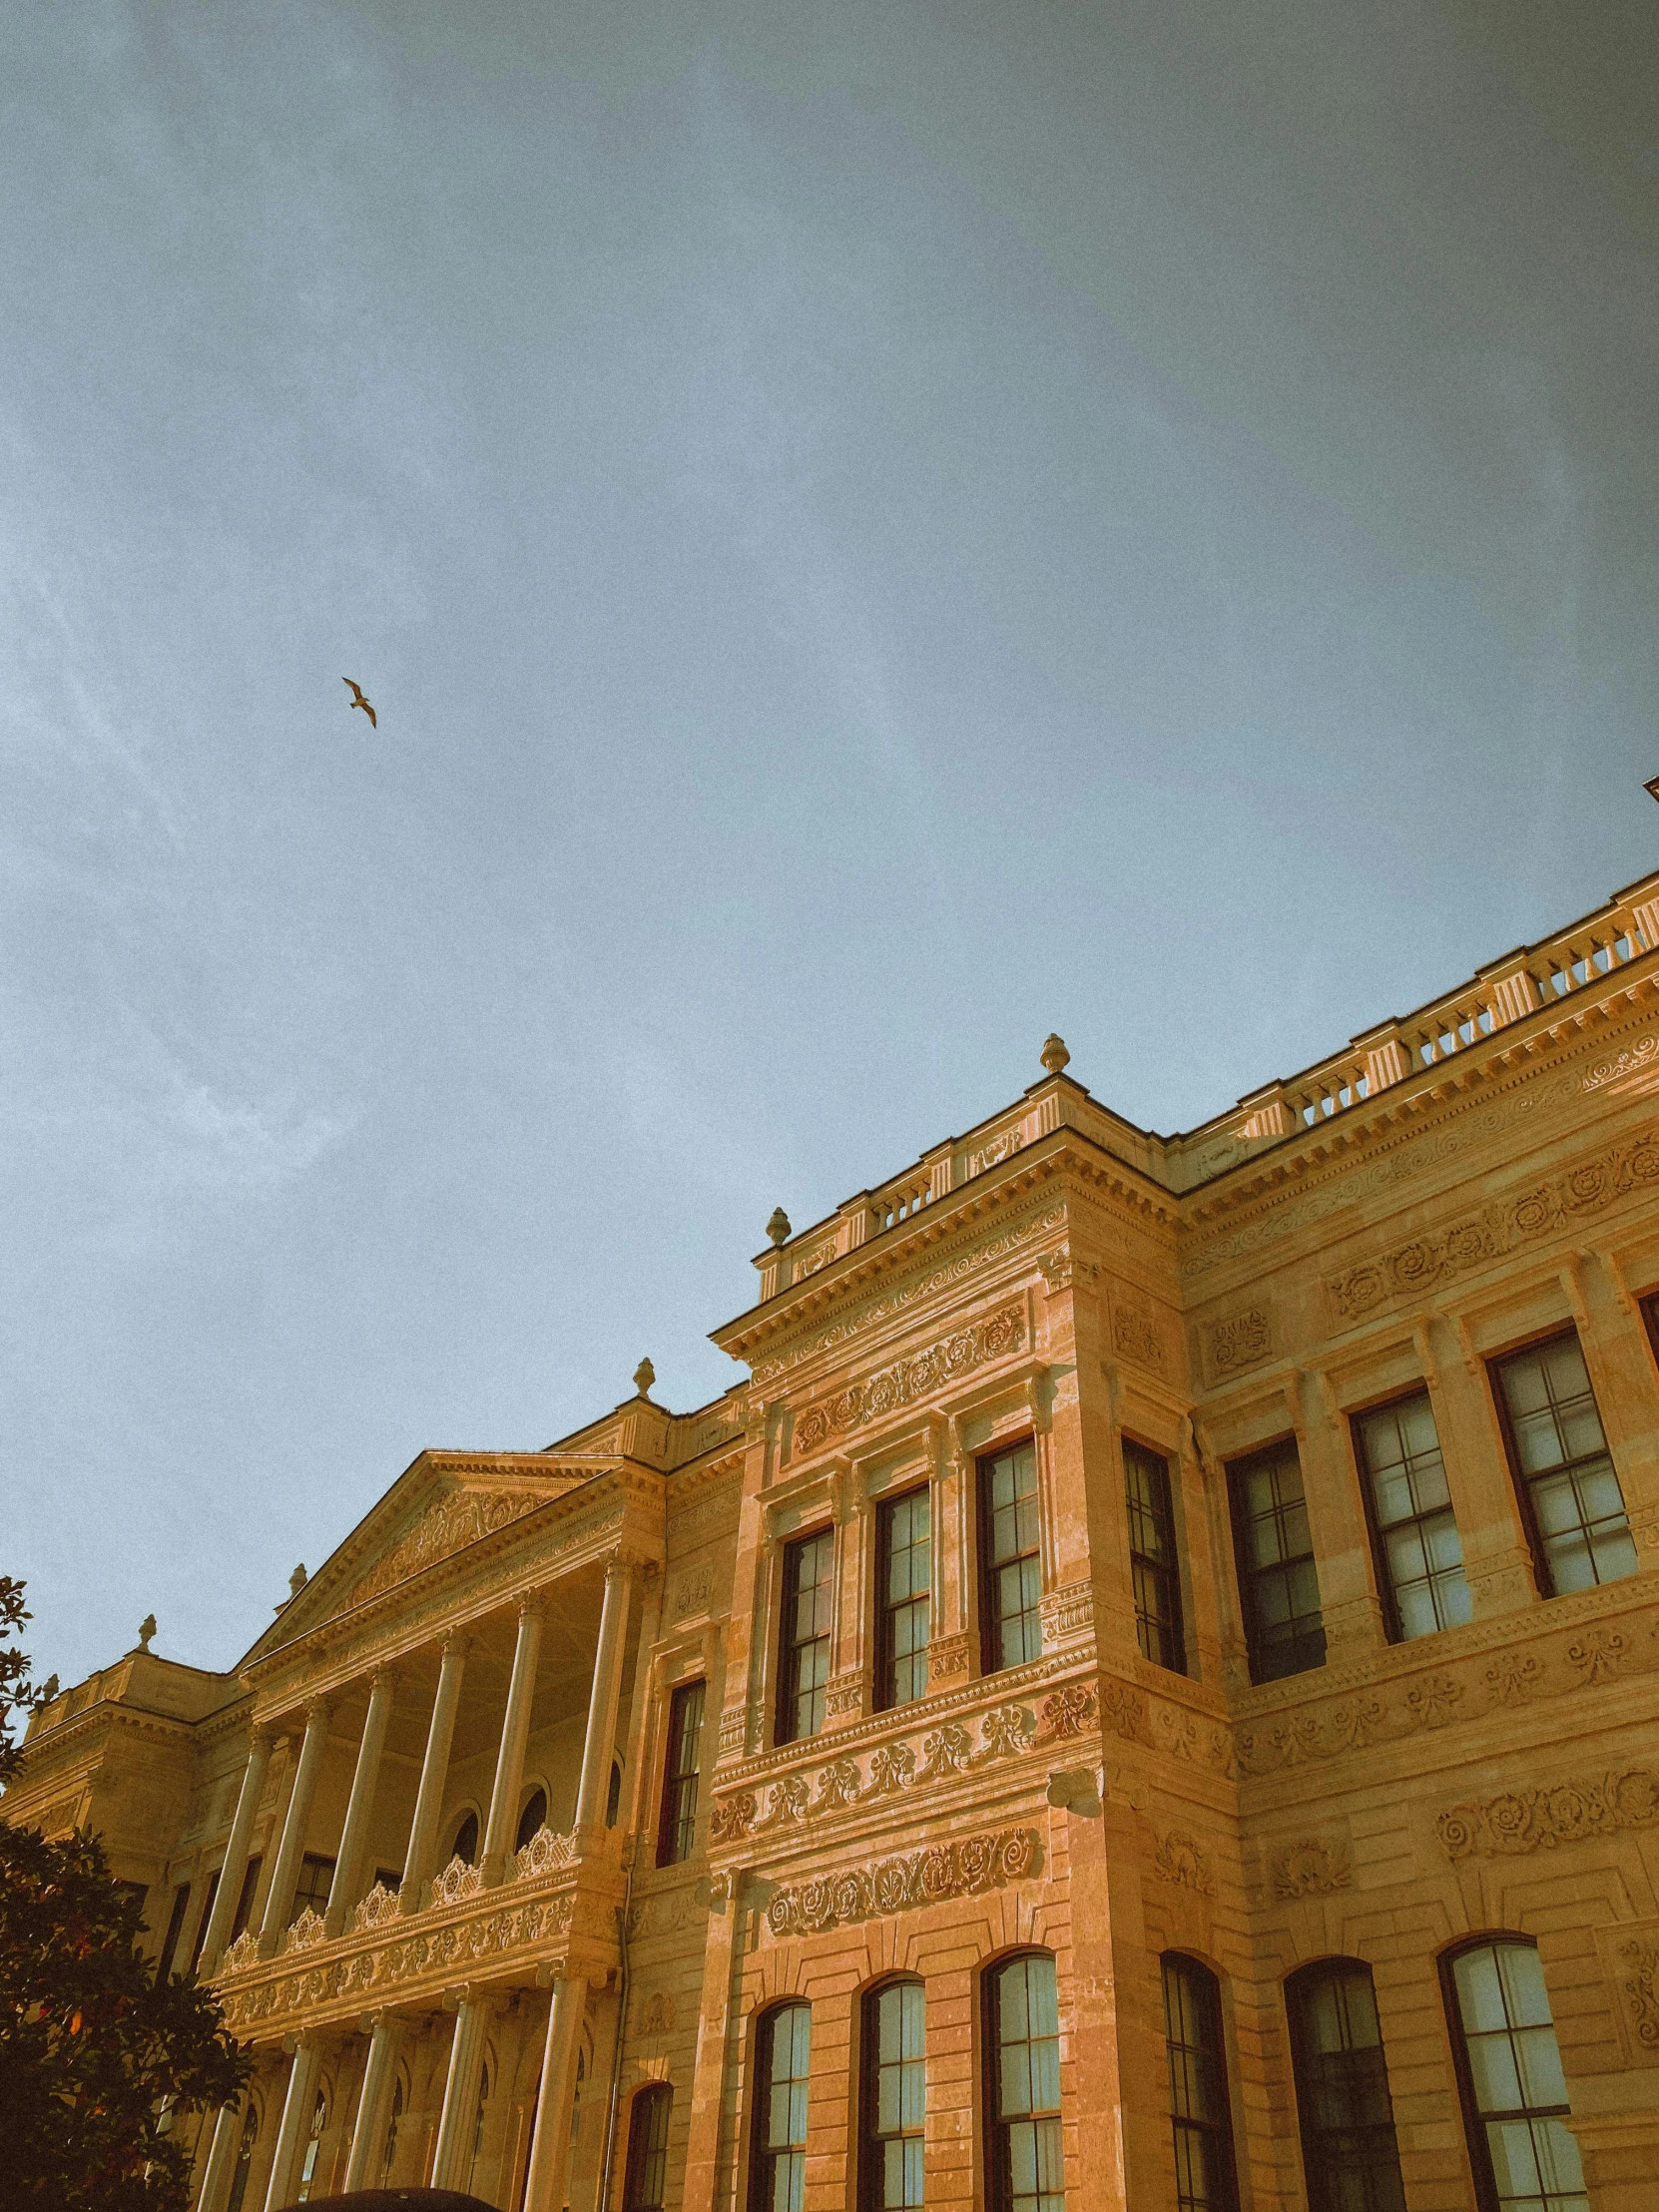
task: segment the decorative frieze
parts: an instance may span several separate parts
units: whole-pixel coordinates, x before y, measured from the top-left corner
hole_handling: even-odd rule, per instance
[[[1166,1372],[1167,1357],[1164,1339],[1150,1306],[1141,1301],[1115,1296],[1112,1303],[1111,1321],[1113,1350],[1117,1357],[1143,1367],[1161,1376]]]
[[[832,1437],[880,1417],[969,1375],[984,1364],[1020,1349],[1024,1333],[1024,1317],[1018,1305],[1010,1305],[938,1342],[922,1351],[845,1387],[797,1413],[792,1447],[796,1456],[808,1455]]]
[[[1523,1855],[1621,1831],[1659,1827],[1659,1770],[1635,1766],[1611,1771],[1591,1782],[1559,1784],[1501,1794],[1482,1804],[1459,1804],[1439,1814],[1434,1830],[1445,1856],[1455,1862],[1476,1854]]]
[[[346,1604],[359,1604],[466,1546],[496,1532],[548,1502],[548,1494],[526,1489],[500,1490],[459,1489],[427,1508],[400,1542],[378,1560],[352,1585]]]
[[[1419,1297],[1423,1292],[1543,1234],[1563,1228],[1633,1192],[1659,1184],[1659,1129],[1601,1152],[1566,1172],[1488,1205],[1425,1236],[1413,1238],[1378,1260],[1360,1263],[1329,1279],[1327,1289],[1337,1313],[1344,1321],[1356,1321],[1391,1300]]]
[[[928,1653],[928,1667],[929,1683],[936,1684],[967,1677],[971,1661],[971,1640],[966,1634],[938,1638],[931,1643]]]
[[[714,1570],[712,1564],[704,1564],[679,1575],[672,1584],[664,1614],[665,1620],[671,1626],[708,1612],[714,1584]]]
[[[1039,1865],[1040,1841],[1036,1829],[1020,1827],[981,1834],[777,1890],[767,1907],[766,1924],[774,1939],[802,1936],[991,1891],[1036,1874]]]

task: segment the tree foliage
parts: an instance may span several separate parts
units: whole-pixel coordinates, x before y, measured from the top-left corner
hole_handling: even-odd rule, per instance
[[[178,2127],[183,2113],[229,2101],[247,2076],[249,2061],[225,2029],[217,2001],[185,1975],[156,1981],[142,1948],[143,1907],[113,1880],[100,1844],[88,1833],[57,1842],[0,1820],[0,2207],[9,2212],[185,2212],[190,2164]],[[20,1759],[6,1726],[12,1713],[44,1703],[49,1688],[32,1689],[27,1658],[15,1647],[0,1652],[0,1779],[14,1780]],[[27,1618],[19,1582],[0,1576],[0,1632],[15,1633]]]

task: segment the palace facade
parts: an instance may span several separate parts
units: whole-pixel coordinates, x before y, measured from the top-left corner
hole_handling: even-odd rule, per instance
[[[59,1833],[89,1823],[145,1904],[159,1968],[209,1976],[257,2063],[248,2095],[195,2127],[200,2212],[250,2212],[344,2188],[435,2179],[511,2212],[881,2212],[904,2205],[1056,2212],[1653,2212],[1659,2192],[1659,876],[1181,1138],[1138,1130],[1070,1078],[1058,1038],[1023,1098],[800,1235],[775,1216],[753,1308],[714,1334],[743,1374],[719,1402],[679,1415],[638,1394],[544,1452],[424,1451],[223,1676],[133,1651],[38,1714],[5,1816]]]

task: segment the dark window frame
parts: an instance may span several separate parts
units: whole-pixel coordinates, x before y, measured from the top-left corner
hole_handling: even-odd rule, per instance
[[[884,2134],[879,2132],[879,2008],[881,1998],[890,1992],[911,1987],[921,1992],[925,2008],[925,1982],[921,1976],[907,1972],[886,1975],[863,1991],[859,2011],[857,2204],[860,2212],[882,2212],[884,2145],[893,2139],[910,2139],[916,2131],[904,2128]],[[924,2110],[926,2066],[924,2011],[922,2065]],[[925,2143],[925,2118],[919,2133]]]
[[[1269,1674],[1261,1669],[1271,1647],[1265,1645],[1258,1605],[1257,1579],[1308,1559],[1312,1563],[1318,1583],[1318,1555],[1313,1543],[1312,1516],[1309,1514],[1309,1551],[1260,1567],[1253,1565],[1246,1535],[1250,1520],[1243,1494],[1244,1480],[1258,1464],[1283,1455],[1288,1445],[1298,1467],[1304,1512],[1307,1508],[1307,1479],[1301,1463],[1300,1443],[1292,1431],[1224,1462],[1233,1540],[1235,1576],[1247,1645],[1252,1684],[1257,1685],[1318,1670],[1327,1663],[1328,1641],[1323,1619],[1324,1597],[1321,1588],[1318,1626],[1291,1640],[1291,1649],[1318,1641],[1318,1656]]]
[[[982,1676],[999,1673],[1041,1657],[1043,1649],[1040,1603],[1042,1592],[1042,1511],[1040,1470],[1035,1433],[1028,1431],[978,1455],[975,1464],[976,1508],[976,1582],[979,1623],[980,1664]],[[1032,1454],[1033,1487],[1031,1494],[1036,1509],[1037,1541],[1033,1547],[998,1560],[993,1551],[994,1504],[992,1498],[993,1471],[999,1462],[1027,1448]],[[1018,1619],[1036,1621],[1036,1651],[1016,1660],[1003,1660],[1000,1635],[1002,1624],[996,1601],[997,1576],[1005,1569],[1035,1557],[1037,1563],[1038,1603],[1021,1609]]]
[[[707,1683],[703,1676],[674,1686],[670,1701],[659,1812],[656,1865],[662,1867],[685,1863],[694,1854],[701,1782],[701,1751],[706,1711]],[[695,1718],[688,1724],[686,1716],[695,1702]],[[685,1765],[688,1747],[693,1763]]]
[[[210,1870],[202,1908],[197,1920],[187,1971],[193,1978],[198,1969],[215,1908],[223,1874],[223,1867]],[[228,1940],[234,1940],[239,1929]],[[256,1878],[258,1865],[256,1861]]]
[[[1440,1422],[1426,1377],[1419,1383],[1354,1410],[1348,1415],[1351,1447],[1372,1551],[1375,1584],[1382,1611],[1385,1636],[1390,1643],[1419,1642],[1425,1634],[1441,1632],[1460,1623],[1442,1623],[1433,1631],[1421,1631],[1409,1637],[1404,1634],[1395,1587],[1388,1564],[1384,1530],[1378,1513],[1362,1429],[1365,1419],[1422,1397],[1427,1401],[1443,1470],[1445,1448],[1439,1437]],[[1448,1481],[1448,1505],[1387,1524],[1389,1529],[1418,1525],[1449,1510],[1461,1553],[1462,1535]],[[1465,1559],[1464,1580],[1467,1588]]]
[[[804,1531],[786,1543],[781,1564],[777,1697],[775,1703],[775,1742],[779,1745],[810,1740],[823,1732],[823,1715],[815,1727],[799,1727],[798,1663],[802,1653],[822,1643],[830,1647],[825,1684],[816,1686],[816,1695],[824,1696],[832,1662],[834,1581],[836,1548],[833,1522]],[[829,1541],[830,1625],[827,1631],[810,1638],[798,1638],[793,1631],[801,1592],[800,1567],[808,1552]]]
[[[245,1870],[229,1940],[235,1941],[251,1925],[263,1864],[263,1855],[256,1854],[250,1857]]]
[[[1487,2115],[1481,2112],[1477,2101],[1455,1973],[1456,1960],[1469,1952],[1504,1946],[1538,1951],[1534,1939],[1512,1930],[1489,1930],[1456,1940],[1439,1953],[1436,1962],[1441,1989],[1443,2013],[1451,2046],[1467,2158],[1475,2194],[1476,2212],[1502,2212],[1486,2136]],[[1528,2117],[1566,2118],[1571,2105],[1517,2108]],[[1551,2004],[1551,2029],[1556,2028]]]
[[[171,1971],[182,1935],[193,1887],[190,1881],[176,1886],[167,1927],[158,1956],[155,1977],[158,1983],[166,1982]]]
[[[1032,1959],[1045,1960],[1054,1976],[1058,1998],[1058,1966],[1054,1951],[1039,1945],[1023,1945],[986,1961],[980,1972],[980,2015],[982,2062],[980,2087],[982,2152],[987,2212],[1012,2212],[1012,2181],[1008,2139],[1013,2123],[1002,2118],[1000,2111],[1000,2080],[1002,2045],[1000,2026],[1000,1977],[1007,1967]],[[1063,2128],[1064,2114],[1063,2100],[1058,2099],[1053,2107],[1015,2118],[1055,2118]],[[1062,2178],[1059,2193],[1063,2204],[1065,2197],[1062,2136]]]
[[[786,2077],[792,2082],[802,2078],[808,2082],[810,2106],[812,2006],[806,1999],[792,1998],[768,2006],[756,2020],[753,2042],[752,2094],[748,2097],[750,2126],[748,2212],[771,2212],[776,2193],[771,2185],[776,2169],[774,2161],[779,2156],[807,2155],[808,2135],[783,2146],[771,2145],[769,2117],[775,2083],[773,2068],[779,2022],[799,2010],[808,2013],[808,2075]]]
[[[918,1701],[928,1693],[935,1563],[931,1484],[922,1481],[876,1501],[875,1588],[874,1592],[875,1630],[874,1710],[882,1711]],[[888,1589],[892,1547],[892,1524],[898,1507],[924,1499],[928,1509],[928,1580],[926,1594],[892,1602]],[[927,1639],[920,1648],[920,1686],[901,1699],[897,1694],[897,1679],[900,1656],[895,1649],[897,1615],[923,1605],[927,1611]],[[903,1658],[915,1658],[915,1647]]]
[[[671,2123],[674,2092],[671,2082],[659,2081],[648,2083],[636,2092],[630,2107],[622,2212],[663,2212],[667,2199],[668,2137]],[[662,2187],[649,2195],[644,2184],[652,2161],[660,2161]],[[648,2140],[652,2132],[660,2132],[660,2141]]]
[[[337,1858],[326,1854],[302,1851],[295,1878],[287,1925],[291,1928],[306,1909],[312,1910],[319,1918],[325,1917],[337,1868]],[[307,1870],[326,1869],[326,1880],[319,1890],[314,1879],[307,1887],[303,1881]]]
[[[1181,1550],[1176,1522],[1170,1457],[1132,1435],[1120,1432],[1120,1446],[1123,1459],[1131,1577],[1138,1643],[1145,1659],[1183,1677],[1189,1674],[1182,1586]],[[1144,1511],[1153,1522],[1163,1521],[1169,1547],[1166,1561],[1140,1549],[1136,1541],[1138,1516]],[[1167,1592],[1167,1614],[1161,1619],[1145,1612],[1137,1567]],[[1131,1494],[1130,1455],[1152,1471],[1153,1498],[1150,1507]],[[1169,1657],[1148,1645],[1167,1640]]]
[[[1180,2148],[1184,2128],[1217,2145],[1219,2155],[1215,2176],[1219,2192],[1212,2195],[1209,2212],[1239,2212],[1237,2159],[1232,2102],[1232,2070],[1228,2064],[1226,2021],[1219,1975],[1200,1958],[1175,1947],[1160,1953],[1160,1986],[1165,2018],[1165,2050],[1168,2079],[1168,2108],[1176,2161],[1177,2207],[1194,2200],[1182,2197]],[[1170,2032],[1168,1983],[1171,1966],[1189,1971],[1200,2000],[1198,2007],[1213,2033],[1214,2048],[1207,2051],[1201,2043],[1175,2045]],[[1212,2085],[1220,2115],[1215,2121],[1203,2121],[1179,2110],[1174,2050],[1193,2051],[1201,2062],[1213,2063],[1217,2078]]]
[[[1314,2073],[1317,2056],[1309,2043],[1305,2006],[1320,1977],[1363,1973],[1370,1985],[1372,2008],[1376,2010],[1375,1977],[1369,1962],[1347,1955],[1331,1955],[1307,1962],[1286,1976],[1283,1987],[1297,2105],[1305,2184],[1311,2205],[1339,2201],[1330,2183],[1346,2178],[1331,2164],[1335,2154],[1330,2138],[1346,2133],[1375,2137],[1375,2145],[1363,2152],[1359,2169],[1368,2192],[1366,2212],[1406,2212],[1385,2050],[1380,2027],[1376,2051],[1382,2098],[1387,2107],[1387,2121],[1360,2122],[1344,2128],[1322,2126],[1315,2117],[1318,2086]],[[1391,2199],[1386,2192],[1384,2171],[1379,2155],[1383,2134],[1392,2159],[1392,2177],[1397,2185]],[[1343,2057],[1374,2046],[1350,2046]],[[1378,2176],[1384,2176],[1377,2188],[1371,2185]]]
[[[1498,1417],[1505,1454],[1531,1558],[1535,1585],[1542,1600],[1576,1593],[1571,1589],[1557,1590],[1532,1494],[1532,1484],[1560,1475],[1603,1455],[1612,1469],[1623,1503],[1627,1533],[1629,1529],[1629,1503],[1607,1433],[1577,1323],[1570,1322],[1485,1359],[1489,1389]],[[1529,1477],[1522,1466],[1501,1372],[1508,1363],[1542,1353],[1570,1339],[1577,1347],[1602,1435],[1602,1449]],[[1599,1575],[1588,1587],[1607,1587]]]

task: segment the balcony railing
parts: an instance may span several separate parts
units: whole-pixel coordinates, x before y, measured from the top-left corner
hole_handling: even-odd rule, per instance
[[[589,1862],[578,1858],[572,1837],[542,1829],[516,1855],[501,1886],[484,1889],[480,1869],[456,1858],[431,1884],[429,1906],[415,1915],[402,1915],[395,1894],[377,1884],[356,1907],[350,1932],[329,1939],[320,1917],[306,1911],[285,1934],[276,1955],[262,1958],[259,1938],[249,1931],[230,1949],[216,1978],[230,2028],[243,2036],[299,2019],[310,2022],[359,2012],[366,2001],[436,2000],[459,1979],[526,1977],[535,1965],[560,1954],[571,1932],[578,1875]],[[615,1858],[613,1833],[599,1855],[608,1866]]]

